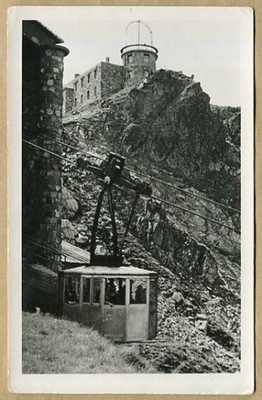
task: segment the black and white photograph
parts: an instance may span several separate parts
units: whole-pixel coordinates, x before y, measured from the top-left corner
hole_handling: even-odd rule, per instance
[[[9,331],[10,390],[29,393],[179,393],[243,394],[252,393],[254,384],[253,303],[254,245],[253,240],[253,9],[241,7],[14,7],[9,10],[8,76],[9,102],[10,196]]]

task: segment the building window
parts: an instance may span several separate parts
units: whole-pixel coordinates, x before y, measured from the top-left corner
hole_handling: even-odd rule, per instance
[[[75,91],[77,91],[78,87],[78,82],[76,82],[74,83]]]
[[[81,80],[81,87],[85,86],[84,85],[84,77],[82,77]]]
[[[77,99],[75,97],[75,108],[77,105]]]
[[[144,54],[144,62],[148,62],[149,60],[149,54],[145,53]]]
[[[81,95],[81,103],[83,103],[83,95]]]
[[[95,69],[94,72],[94,77],[96,80],[97,76],[97,69]]]
[[[128,64],[132,63],[133,59],[132,54],[129,54],[127,57],[127,62]]]
[[[87,94],[87,98],[89,101],[90,97],[90,93],[88,89]]]
[[[90,72],[87,76],[87,82],[90,83]]]
[[[96,98],[97,94],[97,89],[98,88],[94,87],[94,95]]]

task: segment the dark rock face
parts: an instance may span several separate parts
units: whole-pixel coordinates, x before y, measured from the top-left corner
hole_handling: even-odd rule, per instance
[[[151,162],[169,170],[173,175],[185,179],[201,190],[205,190],[208,194],[218,199],[225,198],[231,203],[237,203],[239,186],[239,155],[226,140],[228,135],[227,130],[219,118],[215,117],[210,108],[208,95],[203,92],[199,84],[183,77],[179,77],[170,71],[159,71],[154,80],[150,81],[141,91],[135,89],[130,93],[134,102],[136,120],[140,130],[140,139],[138,143],[135,139],[128,152],[142,158],[146,154]],[[132,143],[130,136],[125,139]],[[232,186],[232,177],[234,177],[234,183]]]
[[[63,186],[62,187],[62,206],[61,215],[62,213],[62,218],[71,220],[75,218],[79,209],[79,206],[77,201],[73,196],[69,189],[68,189]]]
[[[240,147],[241,125],[241,112],[240,107],[223,107],[212,105],[210,107],[212,112],[219,117],[222,121],[224,126],[226,127],[228,135],[227,136],[227,143],[230,143],[237,147],[234,149],[238,152],[240,151]]]
[[[240,140],[240,110],[228,107],[223,108],[215,106],[210,107],[209,96],[202,91],[200,84],[180,73],[161,70],[153,74],[140,89],[134,88],[129,91],[125,90],[112,97],[103,100],[100,108],[96,103],[96,108],[82,113],[80,118],[87,127],[91,125],[95,136],[106,137],[114,150],[120,151],[130,159],[165,169],[175,177],[179,177],[196,188],[205,192],[213,198],[224,201],[232,206],[239,207],[240,165],[240,153],[238,148]]]

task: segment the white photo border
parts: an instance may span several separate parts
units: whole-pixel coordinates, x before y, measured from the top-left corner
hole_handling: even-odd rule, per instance
[[[124,11],[135,7],[94,7],[22,6],[9,8],[8,67],[8,104],[9,116],[8,120],[9,154],[9,265],[8,275],[9,283],[8,313],[9,339],[9,388],[10,392],[29,393],[52,393],[143,394],[251,394],[254,389],[254,230],[254,95],[253,82],[254,78],[253,67],[253,9],[245,7],[139,7],[141,18],[150,15],[160,19],[180,18],[216,18],[216,14],[226,18],[240,18],[242,26],[242,35],[241,118],[241,219],[242,234],[241,243],[241,320],[241,372],[232,374],[124,374],[102,374],[42,375],[22,374],[22,339],[21,328],[22,324],[21,299],[21,189],[21,129],[22,125],[21,116],[22,81],[21,76],[22,44],[22,19],[40,19],[44,14],[56,18],[76,18],[85,15],[87,19],[96,17],[101,19],[116,18],[131,18]]]

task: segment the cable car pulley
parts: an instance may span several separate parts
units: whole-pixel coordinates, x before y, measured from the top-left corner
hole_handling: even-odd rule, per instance
[[[91,235],[90,258],[90,266],[105,266],[118,267],[123,264],[123,260],[122,251],[123,243],[127,235],[135,209],[138,200],[140,195],[150,196],[152,193],[151,187],[146,182],[135,182],[122,176],[122,174],[125,162],[125,157],[115,153],[110,153],[106,164],[99,167],[95,166],[89,167],[96,175],[101,183],[104,185],[99,195]],[[134,190],[136,194],[126,228],[121,246],[118,243],[118,236],[115,215],[115,210],[113,201],[112,186],[121,187],[123,186],[128,189]],[[107,194],[108,203],[108,207],[112,225],[113,254],[109,255],[96,254],[96,237],[98,229],[98,223],[102,205],[105,194]]]

